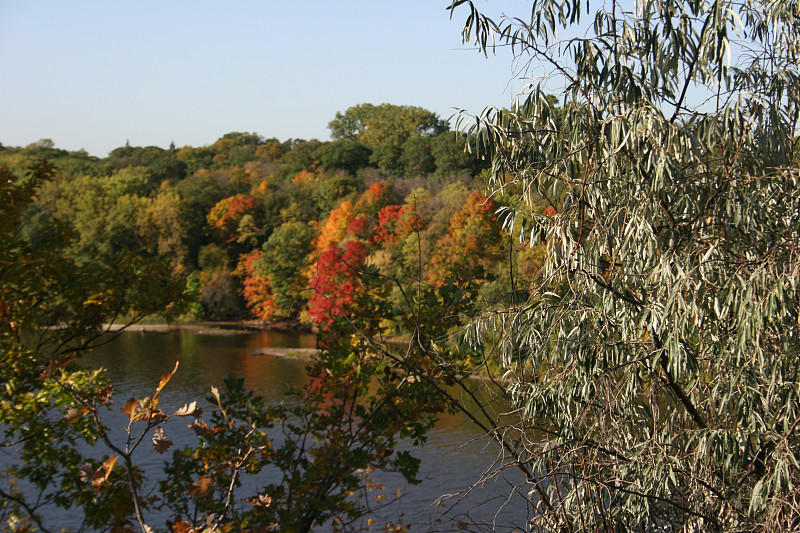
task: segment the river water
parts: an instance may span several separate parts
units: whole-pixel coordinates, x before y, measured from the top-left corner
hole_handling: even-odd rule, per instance
[[[244,378],[247,387],[256,391],[272,402],[282,401],[288,387],[300,388],[306,381],[305,363],[299,360],[263,354],[265,348],[314,348],[315,338],[310,334],[290,334],[268,330],[248,331],[227,331],[219,329],[178,328],[165,331],[127,331],[82,358],[84,366],[106,368],[114,389],[115,408],[106,419],[112,432],[118,427],[120,438],[126,418],[118,410],[128,397],[151,396],[159,378],[172,370],[177,360],[180,364],[179,370],[162,393],[160,406],[167,412],[191,401],[205,399],[211,386],[220,386],[225,375]],[[489,479],[480,482],[487,472],[498,469],[498,451],[464,415],[442,415],[424,445],[410,450],[421,459],[420,485],[408,486],[397,474],[377,473],[378,479],[388,487],[401,489],[404,496],[372,517],[378,525],[399,519],[414,532],[472,531],[523,531],[529,509],[524,498],[515,493],[514,487],[523,480],[513,468],[503,468]],[[150,475],[159,473],[165,458],[146,447],[137,460]],[[179,447],[196,442],[190,430],[166,427],[169,438]],[[78,517],[65,516],[61,527],[69,527]],[[460,492],[476,484],[475,488],[465,495]]]

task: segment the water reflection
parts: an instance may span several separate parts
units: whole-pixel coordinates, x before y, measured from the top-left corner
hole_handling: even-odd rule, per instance
[[[260,393],[271,403],[283,400],[289,388],[301,388],[306,381],[305,363],[299,360],[263,355],[263,348],[313,348],[314,336],[267,331],[237,333],[218,331],[203,332],[189,329],[175,329],[162,332],[146,331],[129,331],[84,357],[81,363],[89,367],[105,367],[114,386],[117,406],[108,414],[111,427],[122,427],[126,421],[117,408],[128,398],[151,395],[161,376],[170,372],[178,360],[180,369],[162,393],[161,404],[168,411],[191,401],[205,399],[211,386],[219,386],[226,375],[244,378],[246,386]],[[483,438],[482,432],[462,414],[444,414],[430,433],[426,445],[413,451],[422,461],[420,477],[423,481],[419,486],[407,487],[399,475],[380,473],[375,474],[387,487],[401,488],[405,494],[397,505],[379,512],[380,523],[401,518],[414,532],[459,530],[466,531],[489,531],[492,526],[505,531],[521,531],[528,512],[525,500],[519,496],[509,499],[515,485],[522,480],[515,470],[507,469],[478,487],[467,497],[457,496],[440,505],[433,505],[442,495],[455,494],[476,483],[485,473],[496,467],[497,449]],[[184,427],[174,427],[167,430],[178,447],[193,442],[195,436]],[[150,456],[139,459],[145,469],[159,474],[164,458],[148,451]]]

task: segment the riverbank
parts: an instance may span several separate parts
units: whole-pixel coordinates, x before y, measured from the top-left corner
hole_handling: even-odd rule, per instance
[[[271,330],[302,333],[313,333],[313,329],[309,326],[296,321],[280,322],[273,322],[254,320],[244,320],[240,321],[213,321],[191,322],[157,323],[144,323],[138,322],[133,324],[117,323],[103,325],[104,330],[108,332],[129,331],[139,331],[162,332],[178,330],[192,331],[201,334],[229,334],[233,335],[251,332],[257,330]]]
[[[138,323],[130,325],[120,324],[105,324],[104,329],[108,332],[120,332],[118,331],[164,333],[172,331],[184,330],[200,335],[230,336],[251,334],[256,331],[271,330],[287,333],[314,334],[312,328],[299,322],[271,322],[255,320],[245,320],[243,321],[217,321],[162,323]],[[256,348],[251,351],[251,355],[302,360],[306,361],[312,358],[319,351],[315,348]],[[464,378],[496,383],[509,384],[510,380],[489,375],[484,371],[471,374],[467,376],[461,375],[453,376],[459,380]],[[399,336],[382,340],[390,345],[402,346],[412,341],[410,337]]]
[[[177,331],[186,331],[197,335],[222,336],[251,335],[255,332],[268,330],[292,334],[312,334],[311,328],[299,323],[277,322],[253,321],[217,321],[165,323],[104,324],[104,330],[109,333],[132,332],[165,333]],[[251,355],[303,360],[309,360],[319,351],[315,348],[297,348],[270,347],[251,349]]]

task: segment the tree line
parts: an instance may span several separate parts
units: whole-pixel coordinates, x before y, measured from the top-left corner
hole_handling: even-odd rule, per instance
[[[526,481],[519,487],[535,510],[526,528],[545,532],[791,532],[800,529],[800,340],[800,176],[799,163],[800,85],[797,1],[644,0],[633,5],[615,1],[592,7],[579,0],[541,0],[519,16],[489,17],[472,0],[452,0],[449,14],[463,17],[462,39],[488,56],[497,46],[513,50],[519,75],[530,83],[511,107],[462,118],[459,150],[433,150],[449,134],[439,121],[409,108],[387,117],[385,106],[359,105],[336,116],[329,145],[263,143],[243,148],[230,139],[219,140],[231,150],[192,149],[184,155],[186,177],[154,183],[133,166],[93,174],[86,156],[61,155],[94,185],[77,197],[59,191],[58,169],[45,161],[14,167],[23,150],[4,151],[0,256],[4,396],[0,406],[7,448],[18,448],[29,463],[46,461],[52,469],[36,469],[24,462],[13,473],[41,490],[34,502],[7,486],[1,492],[7,518],[36,523],[37,501],[81,502],[92,521],[118,497],[121,523],[149,530],[131,449],[143,441],[137,428],[154,431],[153,446],[169,448],[161,423],[169,418],[197,415],[194,404],[169,414],[156,406],[160,382],[153,397],[128,401],[129,445],[88,466],[65,445],[71,438],[104,439],[98,414],[109,399],[101,377],[78,372],[69,363],[108,316],[138,317],[154,311],[212,313],[239,305],[265,317],[289,316],[318,323],[320,352],[309,372],[313,379],[293,417],[264,407],[233,381],[207,398],[211,414],[194,422],[199,448],[172,457],[171,479],[154,498],[173,512],[172,531],[230,528],[304,531],[328,519],[344,530],[367,509],[352,491],[368,468],[393,468],[414,480],[414,457],[396,451],[397,438],[420,441],[439,409],[462,409],[466,397],[478,407],[467,414],[495,443]],[[234,497],[239,474],[275,465],[285,479],[242,502]],[[188,240],[161,232],[171,196],[200,213]],[[140,213],[135,230],[105,243],[93,219],[110,214]],[[512,409],[499,417],[463,378],[480,370]],[[276,152],[252,166],[233,164],[243,151]],[[386,332],[407,332],[402,351],[387,349]],[[477,154],[461,179],[451,165],[465,154]],[[219,288],[242,279],[241,304],[224,301],[240,291]],[[272,429],[288,437],[279,447],[268,439]],[[81,211],[82,201],[104,208]],[[280,272],[281,260],[298,268]]]
[[[98,260],[113,268],[116,255],[124,249],[140,257],[168,259],[175,276],[181,277],[197,299],[183,317],[190,319],[254,319],[312,325],[323,323],[333,313],[346,312],[355,286],[352,279],[367,264],[390,278],[422,284],[428,291],[456,285],[465,295],[455,307],[460,311],[506,294],[511,275],[503,264],[510,251],[528,276],[536,276],[536,253],[524,247],[510,247],[495,216],[499,200],[476,193],[474,185],[489,164],[469,152],[468,139],[450,130],[433,112],[408,106],[362,104],[337,114],[330,124],[333,142],[266,139],[254,133],[229,133],[205,147],[119,147],[103,159],[58,149],[47,139],[23,148],[2,147],[0,163],[19,175],[39,157],[55,165],[55,175],[37,190],[36,210],[25,229],[32,235],[55,221],[69,225],[75,235],[66,252],[79,264]],[[387,333],[403,334],[401,321],[386,318]],[[392,296],[399,303],[399,287]]]
[[[419,463],[409,452],[396,449],[401,438],[421,444],[439,411],[463,408],[451,386],[473,395],[469,375],[495,371],[499,362],[453,335],[490,302],[507,301],[512,275],[521,287],[520,271],[535,278],[539,251],[512,245],[495,215],[503,195],[490,198],[474,190],[489,164],[469,152],[469,138],[451,131],[433,114],[423,109],[386,105],[353,107],[330,122],[335,141],[280,141],[249,133],[229,133],[207,147],[119,147],[103,159],[58,149],[49,141],[0,150],[3,198],[0,312],[5,386],[0,416],[6,430],[4,444],[13,458],[0,493],[3,517],[10,528],[51,530],[53,507],[81,508],[86,529],[195,531],[229,529],[306,531],[325,523],[354,528],[382,490],[367,472],[392,469],[414,483]],[[306,368],[310,380],[291,407],[267,405],[235,379],[226,379],[205,399],[189,399],[183,408],[169,412],[157,400],[178,368],[155,385],[151,396],[114,403],[113,390],[101,370],[86,370],[75,364],[81,353],[106,339],[104,323],[132,324],[150,316],[178,319],[255,319],[315,327],[319,351]],[[146,479],[136,463],[143,447],[150,446],[167,459],[164,478]],[[180,419],[191,420],[197,446],[173,451],[168,429]],[[102,420],[112,405],[129,417],[124,439],[109,432]],[[256,493],[242,494],[240,477],[280,471],[280,482],[261,482]],[[106,450],[101,460],[84,457],[81,442]],[[407,338],[408,349],[399,353],[387,340]],[[167,524],[153,523],[155,510],[170,516]],[[475,421],[490,430],[491,416]],[[400,532],[403,524],[386,524]]]

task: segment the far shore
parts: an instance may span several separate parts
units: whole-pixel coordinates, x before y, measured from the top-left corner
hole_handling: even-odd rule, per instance
[[[211,322],[171,323],[163,323],[105,324],[103,329],[107,332],[165,332],[183,330],[202,335],[233,335],[253,333],[254,331],[267,329],[313,335],[311,329],[300,324],[257,321],[215,321]],[[271,347],[253,349],[251,355],[275,357],[304,360],[310,359],[318,350],[314,348],[297,348]]]
[[[201,334],[224,335],[232,335],[250,333],[256,330],[268,330],[289,331],[299,333],[313,334],[312,328],[298,322],[272,322],[253,320],[244,320],[242,321],[218,321],[159,323],[120,323],[104,324],[103,329],[108,332],[129,331],[141,331],[162,332],[178,330],[187,330]]]
[[[270,322],[254,320],[245,321],[213,321],[180,323],[126,324],[105,324],[103,329],[107,332],[117,332],[123,330],[130,332],[165,332],[179,330],[184,330],[203,335],[234,335],[251,333],[258,330],[275,330],[307,334],[314,334],[311,328],[298,322],[289,323],[281,322]],[[267,348],[255,348],[251,353],[256,356],[276,357],[303,360],[308,360],[319,351],[315,348],[294,348],[271,347]],[[490,381],[498,383],[509,383],[509,379],[492,377],[480,374],[471,374],[466,378],[484,381]],[[404,344],[410,342],[408,338],[398,337],[384,340],[390,344]],[[456,376],[458,380],[465,376]]]

